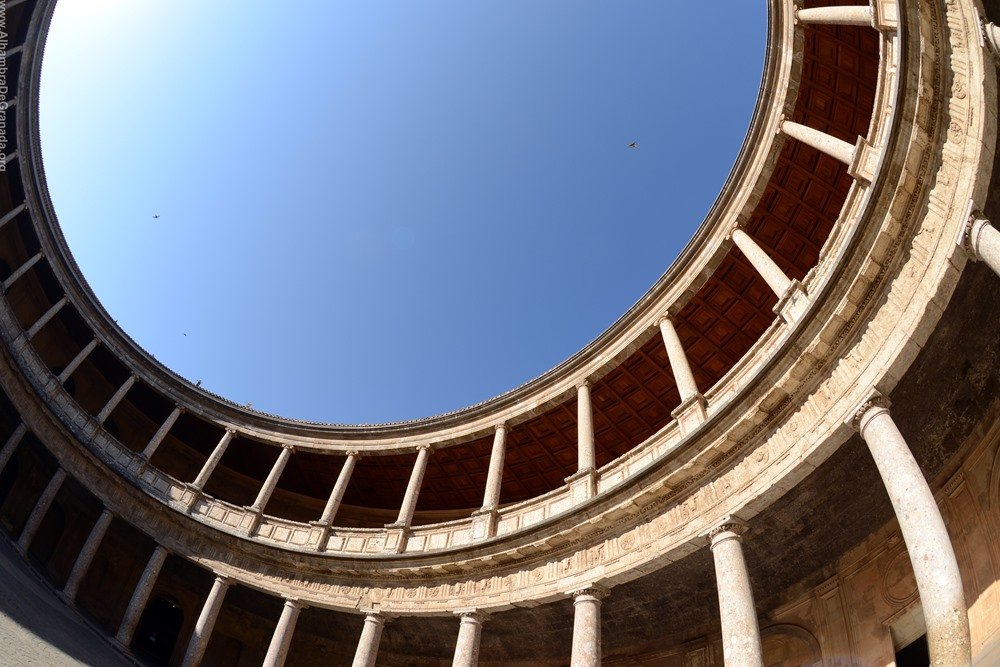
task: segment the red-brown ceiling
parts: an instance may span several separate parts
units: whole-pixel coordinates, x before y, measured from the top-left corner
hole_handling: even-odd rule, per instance
[[[791,277],[801,279],[817,262],[821,248],[836,221],[851,182],[844,165],[795,140],[788,140],[782,149],[771,178],[745,229]],[[805,26],[802,76],[793,119],[853,143],[859,135],[867,134],[875,96],[879,46],[876,32],[866,27]],[[738,250],[733,248],[704,286],[677,315],[677,328],[700,388],[707,391],[751,346],[774,319],[775,297]],[[679,398],[658,333],[592,387],[597,463],[603,465],[636,446],[667,424]],[[559,486],[576,468],[576,399],[571,399],[510,430],[503,478],[501,503],[509,503],[537,496]],[[433,452],[418,503],[418,510],[473,509],[481,505],[493,436]],[[390,509],[399,507],[416,455],[361,458],[344,499],[347,504]],[[343,458],[296,454],[289,466],[280,486],[324,500],[342,464]],[[263,471],[267,467],[244,464],[239,467]]]

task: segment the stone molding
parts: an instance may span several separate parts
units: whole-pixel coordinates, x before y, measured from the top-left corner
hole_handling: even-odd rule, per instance
[[[861,422],[866,422],[866,416],[870,417],[870,411],[876,408],[880,408],[887,411],[890,407],[891,403],[889,399],[876,390],[873,390],[870,396],[866,399],[855,409],[850,417],[847,421],[853,429],[859,433],[863,431],[864,424]]]
[[[91,420],[76,421],[70,399],[44,374],[5,309],[0,326],[6,347],[2,382],[34,430],[45,430],[60,463],[88,485],[116,513],[145,528],[179,554],[247,585],[276,594],[299,596],[318,606],[357,610],[364,599],[407,613],[440,613],[449,607],[507,608],[520,602],[552,599],[566,582],[586,585],[599,570],[608,586],[621,582],[635,567],[654,568],[693,552],[698,533],[736,510],[749,519],[819,464],[849,435],[843,424],[858,413],[844,408],[859,403],[863,386],[890,390],[947,304],[963,262],[954,240],[958,203],[979,199],[990,174],[984,144],[995,139],[995,121],[979,111],[996,97],[980,52],[969,49],[971,7],[960,1],[903,4],[910,42],[901,54],[898,32],[883,37],[902,60],[881,72],[878,107],[888,115],[873,118],[873,144],[882,151],[873,184],[853,188],[808,291],[815,299],[794,334],[783,324],[772,328],[737,367],[706,394],[712,413],[697,442],[666,438],[666,431],[622,458],[626,462],[649,458],[582,507],[571,505],[497,542],[460,548],[446,554],[411,554],[407,557],[350,554],[348,562],[234,537],[237,532],[209,520],[221,503],[200,499],[195,522],[162,507],[180,508],[187,499],[155,491],[163,477],[130,478],[128,456]],[[916,68],[922,53],[943,53],[944,30],[952,32],[949,61]],[[920,139],[902,147],[890,136],[888,127],[903,122]],[[890,110],[903,107],[892,93],[900,88],[912,99],[913,119],[901,121]],[[939,121],[948,104],[948,127]],[[920,40],[938,40],[924,49]]]
[[[43,250],[53,257],[53,269],[60,281],[69,285],[69,300],[86,320],[95,324],[98,336],[108,349],[147,384],[174,402],[187,406],[191,413],[209,421],[236,427],[243,436],[277,446],[287,442],[309,451],[340,454],[349,448],[358,448],[375,455],[408,452],[415,442],[433,440],[436,448],[467,442],[488,432],[498,422],[520,423],[559,402],[583,379],[597,380],[614,367],[607,361],[621,358],[667,309],[704,282],[714,266],[723,259],[724,244],[719,231],[731,220],[746,216],[759,198],[779,148],[772,135],[776,116],[793,104],[799,64],[789,48],[769,48],[763,77],[762,96],[739,158],[715,206],[679,259],[631,310],[606,332],[573,357],[546,374],[506,394],[455,413],[398,424],[346,426],[289,420],[249,410],[213,395],[173,374],[133,342],[105,313],[76,266],[57,227],[51,225],[41,232]],[[795,41],[794,25],[783,2],[772,1],[771,42],[792,45]],[[29,204],[34,213],[47,220],[56,219],[38,166],[29,177],[36,201]],[[30,147],[29,167],[42,163],[35,124],[27,117],[24,145]],[[45,0],[39,13],[46,15],[35,28],[43,34],[51,11],[51,0]],[[37,90],[38,67],[31,59],[25,65]],[[18,105],[19,113],[36,112],[30,105]],[[23,99],[33,99],[31,89]]]
[[[710,542],[711,549],[713,548],[720,542],[730,539],[735,539],[742,542],[742,535],[748,532],[749,528],[747,524],[738,518],[732,516],[728,516],[723,519],[721,523],[710,529],[704,534]]]
[[[573,598],[575,603],[582,600],[602,600],[608,596],[610,592],[608,588],[595,584],[591,584],[575,590],[566,595]]]

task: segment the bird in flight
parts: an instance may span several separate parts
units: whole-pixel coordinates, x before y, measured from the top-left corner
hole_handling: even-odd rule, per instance
[[[637,148],[637,142],[633,141],[634,142],[629,143],[627,147],[633,149]]]
[[[153,217],[153,219],[159,219],[160,217],[160,215],[159,214],[155,214],[151,217]]]

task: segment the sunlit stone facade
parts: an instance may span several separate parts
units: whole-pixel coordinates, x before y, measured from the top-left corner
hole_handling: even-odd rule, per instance
[[[0,468],[0,515],[8,577],[0,653],[34,659],[110,663],[131,656],[152,664],[834,665],[918,664],[921,642],[935,665],[1000,664],[1000,231],[1000,189],[994,183],[999,3],[968,0],[873,0],[872,4],[772,1],[761,95],[742,151],[714,206],[689,245],[643,298],[599,338],[554,370],[504,395],[455,413],[399,424],[352,426],[297,422],[239,407],[178,377],[137,346],[103,310],[68,252],[46,188],[37,128],[40,60],[54,1],[7,0],[8,79],[16,95],[6,112],[7,151],[0,179]]]

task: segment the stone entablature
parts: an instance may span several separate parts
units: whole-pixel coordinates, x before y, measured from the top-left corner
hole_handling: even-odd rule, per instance
[[[471,543],[472,519],[413,528],[403,554],[385,553],[392,530],[332,530],[325,553],[336,556],[339,539],[349,560],[303,552],[315,551],[313,527],[266,517],[248,540],[249,511],[205,496],[193,500],[184,485],[140,463],[72,400],[36,355],[4,302],[0,308],[0,322],[9,353],[31,388],[10,374],[2,379],[33,431],[46,433],[46,442],[62,444],[56,457],[78,479],[104,481],[91,487],[117,513],[150,530],[168,548],[244,584],[321,606],[352,610],[366,603],[399,613],[444,614],[458,607],[488,609],[548,600],[597,581],[613,586],[704,546],[701,535],[729,514],[749,520],[814,468],[849,435],[845,423],[874,387],[889,392],[940,316],[967,258],[953,240],[966,223],[968,203],[982,201],[989,178],[996,128],[993,65],[976,46],[977,22],[972,6],[959,0],[942,5],[907,3],[900,32],[883,33],[883,65],[869,146],[878,151],[870,185],[855,183],[816,269],[801,284],[810,301],[792,322],[780,318],[723,380],[705,393],[708,420],[682,437],[674,422],[628,454],[597,472],[597,498],[574,497],[570,486],[500,511],[498,541]],[[657,322],[642,315],[629,325],[632,333]],[[47,413],[34,403],[28,392],[47,397]],[[952,44],[948,62],[936,60],[946,40]],[[179,511],[168,513],[132,485]],[[713,248],[704,227],[694,242]],[[582,374],[566,372],[563,382],[573,387]],[[182,516],[191,502],[199,527]],[[912,108],[912,118],[892,115],[899,108]],[[357,555],[347,548],[352,539],[363,545]],[[903,49],[899,33],[911,40]],[[370,563],[357,557],[370,552]]]
[[[175,375],[140,348],[111,320],[85,282],[58,228],[44,180],[38,137],[26,104],[19,109],[28,129],[23,143],[31,148],[23,159],[34,179],[26,189],[36,195],[29,203],[46,258],[66,291],[68,300],[95,329],[96,338],[142,382],[189,412],[223,428],[235,429],[241,436],[277,446],[292,445],[301,450],[343,454],[359,450],[363,455],[410,453],[416,446],[430,443],[436,448],[459,444],[489,433],[500,423],[518,424],[571,396],[579,382],[600,379],[656,332],[659,318],[683,305],[706,282],[730,248],[729,231],[749,216],[765,187],[782,144],[781,121],[794,107],[801,62],[795,56],[796,31],[789,1],[772,0],[769,45],[759,100],[741,153],[711,212],[678,258],[652,288],[607,331],[580,352],[542,376],[497,398],[450,414],[397,424],[349,426],[301,422],[257,413],[219,398]]]
[[[717,425],[742,413],[773,417],[778,408],[784,407],[792,390],[772,381],[763,374],[794,346],[804,345],[796,340],[802,319],[777,319],[754,347],[718,383],[703,394],[708,421],[682,434],[675,421],[667,424],[660,432],[622,457],[596,472],[596,492],[605,493],[660,466],[676,451],[697,449],[721,453],[732,449],[734,434],[719,437]],[[315,552],[324,536],[318,527],[268,516],[203,495],[147,465],[147,461],[120,445],[74,402],[26,344],[22,344],[22,367],[32,366],[31,372],[68,422],[74,425],[80,439],[114,468],[159,500],[181,511],[190,511],[194,518],[219,529],[278,546]],[[414,528],[410,531],[335,529],[326,536],[324,552],[348,556],[404,552],[414,554],[466,546],[489,536],[470,519]],[[591,501],[591,494],[583,486],[570,483],[545,495],[497,510],[496,533],[505,538],[550,522]],[[849,193],[840,220],[826,246],[819,265],[807,275],[800,288],[803,294],[821,293],[836,274],[837,267],[867,208],[869,185],[857,182]],[[879,82],[879,95],[868,146],[883,146],[889,131],[899,63],[891,60],[884,62]],[[673,472],[667,485],[681,489],[709,463]],[[886,54],[899,54],[897,33],[887,32],[882,35]],[[4,319],[10,336],[17,337],[18,323],[7,310]],[[758,396],[756,408],[741,399],[746,395],[760,394],[764,386],[771,394]],[[803,313],[815,306],[804,302]]]

